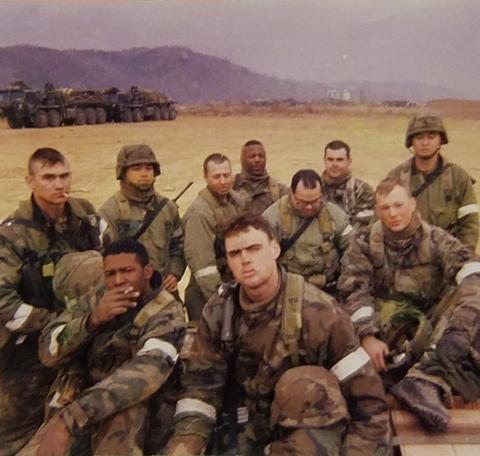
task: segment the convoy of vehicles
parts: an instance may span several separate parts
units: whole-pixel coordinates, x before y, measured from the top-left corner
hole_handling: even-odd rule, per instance
[[[10,128],[37,127],[35,128],[56,127],[63,125],[83,125],[102,124],[108,122],[139,122],[149,120],[175,120],[177,113],[173,101],[161,93],[143,90],[139,90],[137,86],[132,86],[128,92],[122,92],[116,87],[103,90],[89,90],[57,89],[50,83],[45,84],[44,90],[33,90],[21,81],[11,84],[8,88],[0,90],[0,116],[5,117]]]

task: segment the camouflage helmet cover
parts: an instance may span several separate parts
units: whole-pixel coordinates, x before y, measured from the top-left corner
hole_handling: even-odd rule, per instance
[[[116,178],[120,181],[123,177],[126,169],[131,166],[139,164],[153,164],[155,176],[160,175],[160,165],[151,147],[144,144],[137,144],[135,145],[127,145],[122,147],[117,155],[116,172]]]
[[[81,252],[75,252],[64,255],[56,264],[54,276],[52,284],[55,296],[60,301],[65,303],[86,293],[104,284],[103,261],[102,255],[98,251],[92,250]]]
[[[412,140],[413,136],[419,133],[430,132],[435,132],[439,133],[443,144],[448,144],[448,138],[447,133],[441,118],[435,114],[418,114],[411,119],[407,127],[405,142],[405,147],[410,148],[412,144]]]
[[[310,365],[292,368],[285,372],[280,378],[275,388],[275,395],[271,410],[271,426],[278,425],[289,428],[311,428],[328,426],[349,418],[346,402],[341,392],[337,378],[333,374],[323,367]]]

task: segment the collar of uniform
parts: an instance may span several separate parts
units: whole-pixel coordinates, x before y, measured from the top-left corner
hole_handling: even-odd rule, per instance
[[[322,183],[323,183],[330,186],[339,186],[346,183],[352,176],[351,171],[350,171],[344,176],[342,176],[338,178],[332,178],[326,173],[325,169],[322,173],[321,177]]]
[[[415,157],[411,157],[411,174],[414,175],[421,174],[425,176],[425,177],[435,172],[438,172],[442,170],[448,162],[443,156],[439,153],[437,162],[433,169],[428,172],[423,172],[417,169],[415,163]]]
[[[155,190],[153,184],[147,191],[140,191],[134,186],[127,182],[121,181],[120,183],[121,193],[129,200],[134,202],[138,204],[147,206],[151,204],[155,197]]]
[[[238,177],[238,181],[240,184],[245,183],[249,184],[253,186],[257,186],[263,183],[264,183],[268,182],[269,176],[268,171],[267,173],[266,169],[264,174],[260,176],[253,175],[242,169],[241,173],[237,175]]]

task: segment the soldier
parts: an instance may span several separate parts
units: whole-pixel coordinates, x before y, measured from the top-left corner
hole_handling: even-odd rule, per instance
[[[352,162],[349,145],[340,140],[335,140],[330,142],[325,146],[324,153],[324,165],[325,169],[321,175],[322,185],[322,190],[327,200],[340,206],[349,216],[350,222],[354,227],[362,225],[368,224],[374,214],[373,208],[374,206],[373,189],[368,183],[356,177],[352,176],[351,169]]]
[[[428,224],[421,219],[416,209],[415,200],[401,180],[393,178],[387,178],[379,184],[375,192],[376,212],[379,219],[371,228],[366,228],[355,233],[342,260],[342,272],[339,282],[339,289],[363,346],[378,371],[388,371],[387,381],[394,382],[402,378],[408,370],[407,377],[414,379],[419,388],[402,389],[403,397],[396,387],[391,390],[404,403],[418,402],[419,418],[428,429],[444,429],[448,422],[448,416],[439,399],[441,394],[449,395],[451,389],[444,379],[429,377],[427,382],[417,382],[419,378],[427,379],[426,374],[419,374],[426,356],[425,349],[432,350],[447,325],[463,326],[464,332],[470,339],[466,350],[478,335],[478,320],[480,313],[478,298],[480,263],[466,246],[442,229]],[[419,401],[422,394],[425,400]]]
[[[325,201],[322,191],[321,180],[318,174],[314,170],[305,169],[297,172],[292,178],[289,195],[283,197],[267,209],[263,215],[270,223],[281,242],[282,253],[280,262],[288,271],[303,275],[310,283],[333,293],[340,267],[340,258],[347,246],[352,229],[347,214],[335,204]]]
[[[207,187],[202,190],[187,210],[183,218],[185,234],[185,257],[191,272],[190,281],[186,289],[185,298],[189,319],[195,321],[199,319],[203,308],[206,302],[216,291],[221,282],[221,277],[228,280],[228,273],[219,239],[225,221],[237,214],[238,204],[232,192],[233,178],[230,161],[226,156],[214,153],[208,156],[203,162],[204,179]]]
[[[233,415],[238,422],[231,427],[245,427],[237,437],[241,454],[263,454],[264,448],[281,437],[272,433],[271,424],[289,428],[289,418],[299,419],[298,404],[292,404],[296,408],[289,411],[290,403],[281,390],[295,383],[298,375],[283,377],[290,369],[302,366],[321,366],[326,369],[313,375],[318,388],[316,399],[305,413],[305,418],[313,415],[325,417],[297,427],[308,429],[299,441],[290,439],[295,450],[287,454],[307,454],[312,445],[319,449],[316,454],[374,455],[387,453],[388,415],[382,383],[363,349],[359,347],[350,319],[340,310],[332,297],[306,282],[300,275],[288,273],[277,265],[280,247],[268,222],[260,216],[246,214],[231,221],[225,231],[225,246],[229,266],[237,282],[237,286],[225,286],[209,300],[204,309],[182,379],[186,391],[177,403],[175,432],[168,444],[166,454],[171,455],[202,454],[220,408],[227,375],[231,375],[236,386],[225,391],[231,395]],[[299,388],[294,393],[297,400],[306,404],[312,395],[303,396]],[[341,395],[345,397],[350,415],[347,426],[344,405]],[[271,409],[272,401],[276,401],[276,409]]]
[[[71,174],[68,162],[59,151],[49,148],[40,148],[33,153],[29,160],[26,181],[32,191],[30,200],[20,202],[19,208],[0,225],[0,316],[1,320],[0,333],[0,455],[15,454],[30,438],[42,421],[44,401],[55,375],[54,371],[41,365],[37,354],[38,334],[62,306],[54,297],[51,285],[57,261],[66,253],[99,248],[99,219],[90,203],[86,200],[70,197]]]
[[[107,223],[107,229],[104,236],[104,244],[115,240],[131,238],[140,240],[146,247],[153,266],[164,276],[164,285],[167,290],[172,293],[177,292],[177,284],[185,270],[186,266],[183,254],[183,230],[176,205],[172,201],[156,192],[154,186],[156,176],[160,175],[160,166],[153,151],[147,144],[123,146],[117,156],[116,177],[120,182],[120,190],[105,202],[99,212]]]
[[[249,212],[256,214],[261,214],[274,202],[278,200],[282,196],[288,194],[288,187],[269,175],[266,169],[266,153],[262,143],[253,139],[246,142],[243,146],[241,152],[241,173],[235,175],[233,186],[240,200],[242,213]]]
[[[408,125],[406,135],[405,144],[408,149],[412,148],[414,156],[390,172],[388,177],[399,177],[406,185],[416,199],[418,209],[422,217],[427,223],[441,227],[457,238],[474,252],[476,247],[479,233],[479,224],[478,207],[473,187],[474,180],[459,166],[446,160],[440,153],[443,144],[449,144],[446,130],[440,117],[430,114],[421,114],[412,118]]]
[[[69,308],[47,325],[40,338],[39,353],[45,365],[58,368],[67,367],[73,362],[77,370],[77,380],[68,385],[60,380],[49,405],[57,410],[22,451],[20,455],[64,455],[76,438],[92,431],[95,454],[129,454],[159,453],[169,428],[174,424],[170,421],[174,411],[176,382],[179,373],[177,363],[185,328],[183,306],[163,287],[158,287],[162,279],[149,262],[146,248],[136,240],[130,239],[113,242],[107,246],[103,254],[103,263],[106,291],[101,297],[96,293],[86,295],[69,303]],[[78,360],[83,360],[83,376],[78,377]],[[155,422],[155,431],[163,434],[161,439],[150,427]],[[151,406],[161,407],[161,414]],[[161,424],[152,420],[161,418]]]

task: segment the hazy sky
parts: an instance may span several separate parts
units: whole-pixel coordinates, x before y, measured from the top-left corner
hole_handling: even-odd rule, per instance
[[[321,82],[355,80],[380,81],[417,81],[454,88],[460,86],[477,90],[480,78],[480,0],[191,0],[31,1],[0,1],[0,46],[31,44],[62,49],[93,49],[116,50],[142,46],[184,45],[196,51],[223,57],[256,71],[276,76]]]

